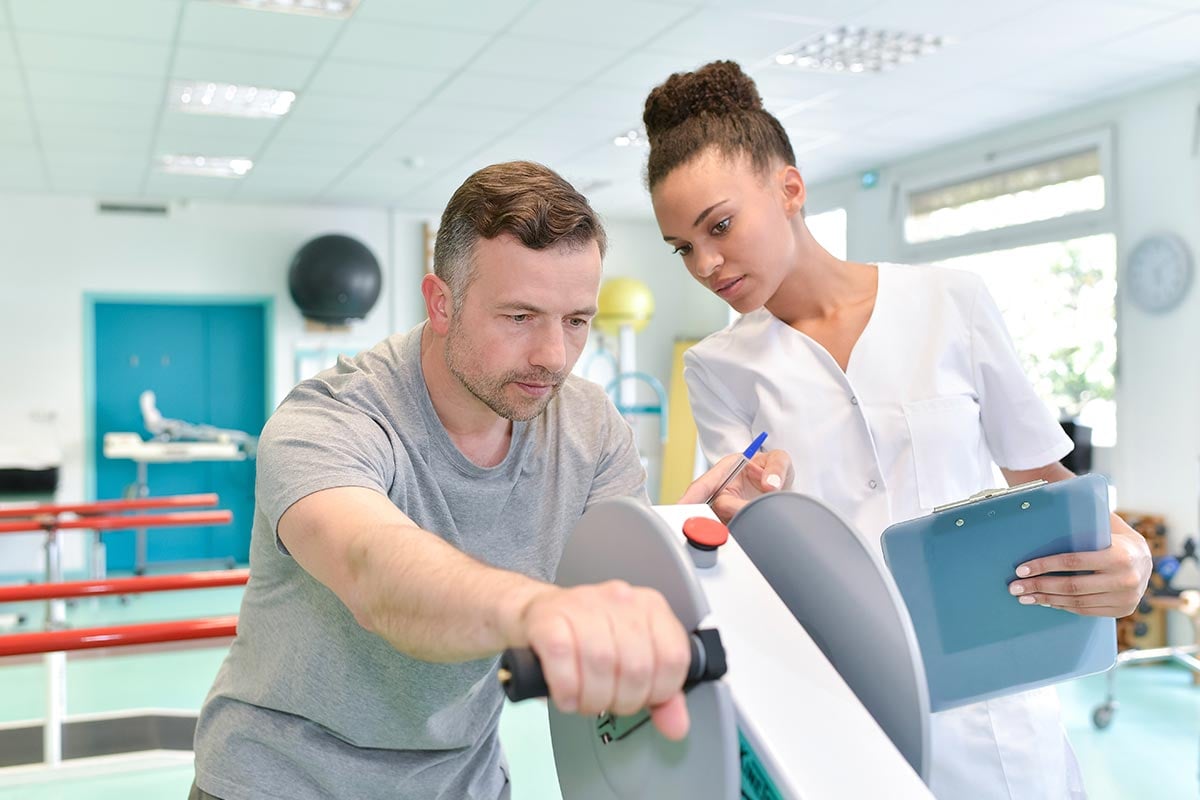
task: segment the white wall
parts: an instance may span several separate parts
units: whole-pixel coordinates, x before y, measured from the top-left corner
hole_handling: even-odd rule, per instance
[[[1128,254],[1141,238],[1155,231],[1173,231],[1186,239],[1194,255],[1200,256],[1200,156],[1196,154],[1200,75],[1188,79],[1009,129],[884,167],[878,187],[862,190],[857,175],[809,187],[814,209],[843,205],[849,212],[849,258],[867,261],[897,259],[892,213],[902,213],[893,194],[905,177],[940,170],[963,161],[981,163],[989,152],[1026,145],[1109,125],[1115,132],[1115,196],[1120,280]],[[1111,471],[1123,508],[1166,513],[1176,549],[1184,537],[1197,535],[1200,485],[1200,372],[1196,353],[1200,342],[1200,289],[1194,287],[1181,305],[1164,316],[1147,315],[1118,294],[1118,446],[1111,455]]]
[[[46,437],[53,437],[63,456],[59,495],[65,502],[86,499],[91,488],[85,470],[89,450],[85,377],[85,295],[92,293],[163,298],[265,297],[274,299],[269,397],[274,406],[292,385],[294,344],[313,340],[288,294],[286,276],[291,257],[305,241],[320,234],[338,232],[357,237],[374,251],[384,272],[384,293],[373,312],[342,339],[371,343],[396,330],[407,329],[424,317],[417,287],[424,266],[421,220],[376,209],[220,205],[196,202],[173,205],[167,217],[99,214],[93,199],[0,195],[0,429],[0,445],[44,445]],[[39,535],[0,538],[0,572],[28,572],[40,569]],[[68,570],[82,567],[82,536],[69,537]],[[339,338],[324,334],[320,339],[333,343]]]

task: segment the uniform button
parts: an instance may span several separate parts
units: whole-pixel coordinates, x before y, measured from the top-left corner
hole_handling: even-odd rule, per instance
[[[873,480],[870,480],[868,484],[869,488],[873,490],[877,488],[878,484],[876,480],[872,479]]]
[[[856,396],[852,396],[850,399],[851,404],[857,406],[859,402]]]

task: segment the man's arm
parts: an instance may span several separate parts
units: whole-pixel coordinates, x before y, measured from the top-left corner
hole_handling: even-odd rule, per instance
[[[491,656],[508,647],[529,646],[540,656],[552,699],[562,711],[596,714],[606,710],[629,715],[649,705],[656,725],[669,738],[682,738],[688,727],[686,707],[681,691],[690,657],[687,635],[659,592],[615,582],[565,589],[482,564],[416,525],[383,495],[370,489],[347,487],[319,491],[296,502],[280,517],[278,536],[299,565],[333,591],[362,626],[407,655],[429,661],[460,661]]]
[[[1086,615],[1122,617],[1136,609],[1146,589],[1152,569],[1151,555],[1145,539],[1114,513],[1110,515],[1112,545],[1103,551],[1064,554],[1032,560],[1016,567],[1017,576],[1022,579],[1011,583],[1008,590],[1023,603],[1047,605]],[[1002,470],[1010,486],[1040,479],[1055,482],[1075,477],[1074,473],[1056,462],[1039,468],[1027,470]],[[1083,575],[1049,576],[1053,572],[1091,572]]]

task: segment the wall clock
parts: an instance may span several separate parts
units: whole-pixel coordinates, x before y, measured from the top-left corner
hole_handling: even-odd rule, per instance
[[[1186,243],[1179,237],[1173,234],[1157,234],[1146,237],[1135,246],[1129,257],[1125,278],[1130,297],[1139,308],[1151,313],[1165,313],[1178,305],[1186,294],[1192,282],[1193,266],[1192,257]]]

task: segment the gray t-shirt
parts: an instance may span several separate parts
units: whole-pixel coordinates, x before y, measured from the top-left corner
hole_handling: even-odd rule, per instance
[[[509,454],[492,468],[477,467],[458,450],[435,414],[420,367],[422,325],[298,384],[270,418],[260,439],[249,580],[241,608],[238,634],[202,710],[195,741],[197,786],[221,798],[409,798],[421,800],[499,797],[506,779],[496,730],[503,698],[495,675],[497,658],[439,665],[410,658],[358,625],[344,604],[288,556],[275,534],[279,518],[294,502],[318,490],[349,486],[369,487],[387,495],[415,523],[485,563],[552,581],[569,532],[590,502],[615,495],[645,499],[645,476],[628,426],[597,385],[572,376],[538,419],[514,423]]]

